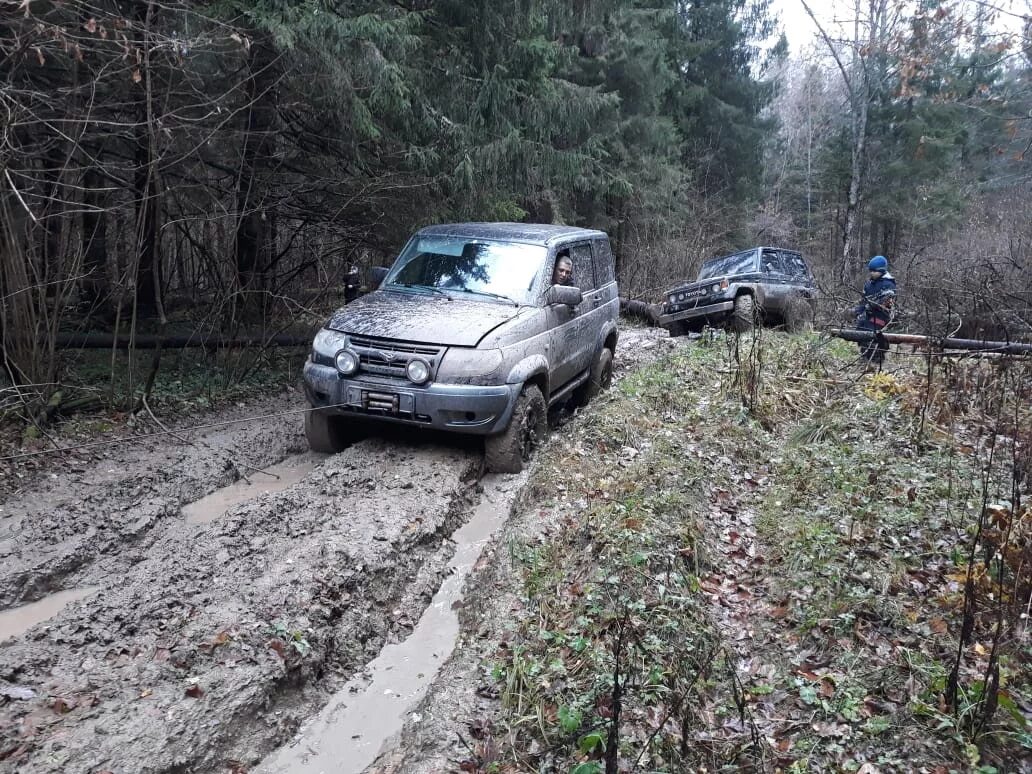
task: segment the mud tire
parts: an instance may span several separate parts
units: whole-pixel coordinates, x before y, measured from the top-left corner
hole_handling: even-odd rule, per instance
[[[604,390],[608,390],[612,383],[613,373],[613,351],[604,346],[592,365],[588,379],[576,391],[574,401],[577,406],[586,406]]]
[[[671,338],[673,338],[688,335],[689,330],[686,324],[682,321],[675,321],[666,326],[665,326]]]
[[[315,452],[333,454],[338,453],[362,438],[363,434],[360,429],[343,417],[330,414],[317,410],[310,410],[305,413],[305,433],[310,449]]]
[[[743,294],[735,297],[730,323],[731,329],[738,333],[745,333],[752,329],[755,325],[756,311],[755,301],[752,295],[747,294]]]
[[[539,388],[533,385],[527,385],[519,395],[513,414],[507,427],[503,432],[485,439],[485,466],[490,473],[520,473],[530,459],[535,448],[543,442],[547,433],[547,406]]]
[[[801,296],[796,295],[790,298],[785,308],[784,318],[785,330],[791,334],[806,333],[813,329],[814,309],[810,302]]]

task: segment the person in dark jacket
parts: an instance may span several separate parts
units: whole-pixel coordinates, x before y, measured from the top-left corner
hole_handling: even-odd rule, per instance
[[[889,346],[880,332],[892,321],[896,295],[896,282],[888,270],[888,261],[884,256],[878,255],[871,259],[868,265],[869,277],[863,288],[863,302],[854,310],[857,316],[856,327],[861,330],[868,330],[874,332],[874,337],[871,341],[859,343],[862,358],[870,364],[880,368]]]

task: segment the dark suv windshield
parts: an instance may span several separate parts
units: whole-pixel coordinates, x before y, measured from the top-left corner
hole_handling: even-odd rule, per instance
[[[716,277],[732,275],[748,272],[753,270],[755,263],[756,250],[747,251],[711,260],[704,263],[697,278],[701,280]]]
[[[543,246],[450,236],[417,236],[410,241],[385,279],[384,284],[412,288],[430,288],[447,292],[468,293],[485,297],[504,297],[520,303],[531,303],[530,291],[548,250]]]

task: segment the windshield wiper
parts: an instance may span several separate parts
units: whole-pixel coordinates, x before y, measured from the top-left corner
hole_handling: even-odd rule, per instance
[[[410,283],[390,283],[391,285],[403,287],[409,289],[424,289],[432,291],[441,295],[448,299],[449,301],[453,300],[451,296],[443,290],[435,286]]]
[[[488,291],[471,289],[469,288],[459,288],[460,292],[482,295],[504,300],[514,304],[517,307],[521,306],[519,302],[509,296]]]

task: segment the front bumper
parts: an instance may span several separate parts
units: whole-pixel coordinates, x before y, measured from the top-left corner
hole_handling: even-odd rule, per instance
[[[734,308],[734,300],[710,304],[701,305],[694,308],[660,316],[658,322],[661,327],[665,327],[675,322],[704,318],[709,319],[720,319],[726,317]]]
[[[312,407],[347,416],[469,434],[486,435],[503,431],[507,425],[514,409],[521,385],[509,384],[486,386],[430,383],[421,387],[394,379],[366,374],[344,378],[335,368],[310,362],[304,365],[303,378],[306,395]]]

